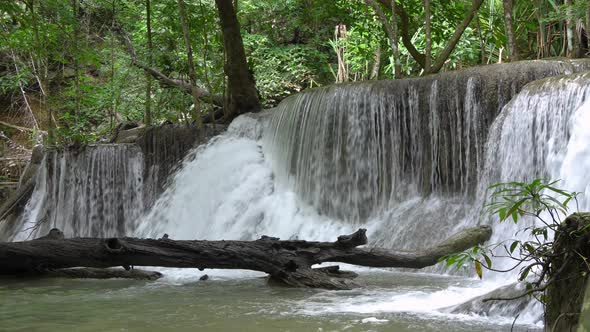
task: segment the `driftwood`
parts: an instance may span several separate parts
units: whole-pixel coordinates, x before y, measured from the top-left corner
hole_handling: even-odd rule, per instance
[[[184,268],[248,269],[268,273],[273,281],[296,287],[304,287],[334,289],[350,289],[358,285],[349,280],[357,276],[353,273],[340,271],[338,265],[312,269],[312,265],[328,262],[337,262],[370,267],[387,267],[422,268],[436,264],[441,257],[466,250],[473,246],[487,241],[491,235],[491,227],[481,226],[459,232],[443,242],[428,249],[416,252],[394,251],[377,248],[356,248],[367,243],[366,230],[360,229],[351,235],[341,236],[334,242],[314,242],[299,240],[282,241],[276,238],[264,236],[260,240],[250,241],[174,241],[165,236],[160,239],[114,238],[80,238],[62,239],[59,230],[53,230],[49,235],[32,241],[0,243],[0,274],[8,275],[29,274],[42,274],[60,269],[79,267],[104,268],[122,266],[154,266]]]

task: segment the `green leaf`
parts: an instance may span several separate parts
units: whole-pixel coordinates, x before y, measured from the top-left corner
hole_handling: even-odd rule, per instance
[[[517,222],[518,218],[519,217],[515,214],[517,213],[519,208],[529,199],[525,197],[526,198],[523,198],[518,201],[508,210],[507,215],[512,217],[515,223]]]
[[[528,253],[533,253],[535,250],[533,246],[529,243],[526,243],[525,246],[527,250],[528,251],[530,252]]]
[[[475,269],[477,274],[480,279],[482,279],[483,273],[481,264],[477,259],[475,262]]]
[[[525,280],[533,266],[534,265],[529,265],[522,271],[519,277],[519,281],[521,281]]]
[[[554,187],[550,186],[551,184],[546,188],[556,193],[558,193],[562,195],[567,197],[571,196],[571,193],[568,192]]]
[[[506,208],[502,208],[498,210],[499,218],[500,216],[500,221],[502,221],[506,219]]]
[[[485,254],[482,254],[482,255],[484,258],[486,262],[487,266],[487,268],[492,268],[492,262],[489,256]]]
[[[514,222],[515,223],[517,223],[518,217],[518,215],[516,211],[514,211],[511,215]]]
[[[515,241],[511,244],[510,249],[510,253],[512,254],[520,242],[521,241]]]

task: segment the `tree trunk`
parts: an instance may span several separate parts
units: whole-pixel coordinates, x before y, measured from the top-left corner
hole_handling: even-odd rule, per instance
[[[424,0],[425,14],[425,36],[426,40],[425,51],[425,56],[424,75],[429,74],[431,70],[432,49],[431,28],[431,19],[430,0]]]
[[[545,24],[543,20],[543,0],[538,0],[537,7],[537,19],[539,27],[538,39],[539,37],[537,48],[538,46],[537,54],[537,58],[540,59],[544,57],[545,57],[546,51],[546,45],[545,28]]]
[[[39,24],[37,14],[35,10],[35,0],[29,0],[31,1],[26,3],[30,10],[32,23],[35,54],[36,59],[32,60],[33,64],[36,60],[37,64],[36,69],[33,68],[36,73],[42,94],[40,104],[40,110],[41,114],[45,108],[47,111],[48,132],[47,141],[47,145],[51,145],[54,143],[53,116],[51,108],[47,104],[48,91],[47,88],[47,71],[42,69],[43,60],[45,59],[46,53],[45,48],[43,47],[39,33]]]
[[[71,50],[70,50],[73,61],[74,67],[75,96],[75,104],[74,117],[76,125],[80,124],[79,123],[79,118],[81,110],[81,105],[80,72],[80,67],[78,58],[79,48],[80,31],[79,12],[79,4],[78,0],[72,0],[72,10],[75,23],[74,24],[73,42],[73,46]]]
[[[390,24],[389,20],[378,4],[375,0],[364,0],[367,5],[373,8],[383,25],[390,42],[392,49],[392,53],[394,61],[394,72],[395,78],[401,78],[401,64],[399,58],[399,53],[397,35],[397,21],[396,16],[393,12],[395,12],[396,5],[394,0],[391,1],[392,11],[393,23]]]
[[[567,57],[572,58],[578,58],[581,56],[580,51],[580,42],[576,32],[576,26],[574,16],[574,6],[572,0],[565,0],[567,18],[566,21],[567,50]]]
[[[396,0],[391,0],[392,20],[392,34],[391,39],[393,55],[394,67],[394,78],[398,79],[402,78],[402,72],[400,54],[399,50],[398,35],[398,28],[397,15],[395,14],[396,10]]]
[[[203,126],[202,119],[200,113],[200,105],[199,94],[197,90],[197,82],[194,64],[192,47],[190,37],[190,32],[187,19],[184,8],[184,0],[178,0],[178,7],[179,15],[183,32],[183,35],[186,47],[188,64],[189,74],[189,78],[191,85],[191,93],[193,100],[193,119],[200,133],[203,133]]]
[[[151,98],[152,92],[152,76],[147,72],[145,72],[146,78],[146,85],[145,114],[144,121],[146,126],[152,126]],[[151,67],[153,64],[153,57],[152,53],[153,49],[152,37],[151,22],[151,5],[150,0],[146,0],[146,24],[147,30],[148,52],[148,58],[147,65]]]
[[[483,3],[483,0],[472,0],[472,5],[461,23],[459,24],[454,33],[447,42],[440,54],[438,54],[430,69],[430,73],[436,73],[440,71],[452,53],[462,36],[467,27],[468,27]],[[426,59],[425,55],[420,53],[415,47],[412,42],[412,35],[409,30],[410,26],[409,22],[409,18],[401,3],[396,5],[394,9],[400,20],[400,32],[402,42],[410,54],[422,68],[426,68]],[[386,7],[390,5],[390,0],[377,0]]]
[[[215,0],[219,14],[226,57],[226,62],[224,68],[225,73],[228,79],[228,98],[226,110],[226,115],[231,118],[243,113],[260,111],[261,107],[257,92],[253,75],[249,70],[241,35],[240,27],[234,6],[231,0]]]
[[[435,73],[439,72],[442,68],[444,64],[450,56],[461,38],[464,32],[471,22],[477,13],[483,2],[483,0],[473,0],[472,5],[461,24],[456,28],[455,32],[451,38],[450,38],[445,47],[437,56],[435,61],[432,66],[430,73]]]
[[[546,301],[545,308],[545,325],[547,331],[575,331],[580,317],[584,295],[584,291],[588,282],[590,269],[588,262],[590,255],[590,218],[590,213],[574,213],[566,218],[555,233],[555,238],[552,250],[555,254],[551,256],[549,263],[550,268],[545,294]]]
[[[62,269],[46,271],[42,276],[47,277],[81,279],[115,279],[113,278],[122,279],[147,280],[157,280],[163,276],[160,272],[135,269],[113,269],[91,268],[72,268],[68,269]]]
[[[110,81],[111,85],[110,90],[111,104],[109,118],[109,127],[112,131],[114,127],[115,115],[117,111],[117,100],[115,90],[115,36],[114,36],[116,20],[116,0],[112,0],[112,10],[111,33],[111,48],[110,53],[111,57],[111,61],[110,65],[111,73]]]
[[[345,46],[342,45],[340,41],[346,38],[347,29],[345,24],[339,23],[335,28],[334,39],[336,46],[337,61],[338,69],[336,77],[336,83],[347,82],[349,79],[347,63],[345,57],[345,53],[346,51]]]
[[[478,35],[478,37],[480,45],[480,52],[481,64],[486,64],[486,52],[485,47],[486,49],[485,43],[483,37],[480,21],[479,15],[476,15],[475,19],[476,23],[476,27]]]
[[[586,35],[589,41],[589,45],[590,43],[590,3],[587,4],[586,17]]]
[[[374,53],[374,61],[369,79],[372,80],[378,79],[381,65],[381,48],[382,47],[378,46]]]
[[[367,243],[366,230],[360,229],[351,235],[339,236],[336,242],[311,242],[299,240],[280,241],[279,239],[265,236],[255,241],[176,241],[168,239],[167,234],[161,239],[113,238],[83,238],[63,239],[63,233],[56,229],[51,230],[48,235],[35,240],[22,242],[0,243],[0,274],[8,275],[27,274],[39,274],[58,269],[77,267],[105,268],[119,266],[155,266],[185,268],[249,269],[268,273],[272,279],[291,286],[333,289],[349,289],[357,286],[349,280],[356,274],[341,272],[338,267],[312,268],[312,265],[328,262],[338,262],[371,267],[392,267],[421,268],[436,264],[441,257],[466,250],[473,246],[487,241],[491,235],[491,228],[486,225],[461,231],[439,244],[419,252],[393,251],[377,248],[355,248]]]
[[[509,58],[511,62],[517,61],[519,59],[519,55],[517,47],[514,29],[512,12],[513,6],[513,0],[503,0],[504,17],[505,29],[508,40]]]

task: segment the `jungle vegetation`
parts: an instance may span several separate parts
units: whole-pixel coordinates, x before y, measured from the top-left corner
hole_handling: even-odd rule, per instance
[[[153,126],[166,121],[178,123],[228,122],[239,113],[273,107],[288,95],[308,88],[342,82],[410,77],[499,62],[556,57],[583,57],[588,55],[588,32],[590,25],[590,3],[585,0],[444,0],[256,0],[0,0],[0,129],[2,140],[29,148],[33,143],[60,144],[95,141],[110,134],[119,123],[131,120]]]

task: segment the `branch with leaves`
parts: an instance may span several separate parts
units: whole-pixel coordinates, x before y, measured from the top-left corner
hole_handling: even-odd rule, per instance
[[[143,70],[149,74],[161,84],[167,86],[179,88],[182,91],[190,95],[193,95],[193,87],[190,82],[180,79],[171,78],[155,68],[150,67],[139,60],[130,36],[119,26],[115,26],[114,31],[125,46],[128,53],[131,57],[133,65]],[[223,108],[223,96],[210,93],[209,91],[203,88],[195,86],[195,93],[200,100]]]
[[[588,264],[588,256],[590,233],[590,214],[575,213],[564,219],[570,212],[570,206],[573,202],[578,210],[578,193],[560,189],[555,186],[558,181],[549,182],[542,179],[536,179],[529,183],[518,182],[499,183],[488,188],[492,191],[489,202],[485,205],[487,212],[498,217],[500,222],[522,223],[523,218],[534,222],[516,232],[527,234],[528,240],[509,240],[496,244],[475,247],[465,252],[445,257],[440,261],[445,261],[448,266],[462,267],[469,262],[473,263],[477,275],[482,278],[484,269],[491,271],[503,273],[519,269],[518,281],[526,283],[526,291],[517,296],[508,298],[490,298],[483,301],[513,300],[526,296],[535,296],[551,287],[562,278],[573,264],[579,264],[586,273],[590,272],[590,264]],[[495,269],[492,264],[492,258],[508,258],[515,263],[507,269]],[[544,302],[544,296],[539,296],[539,300]],[[549,238],[551,234],[555,234],[553,239]]]

